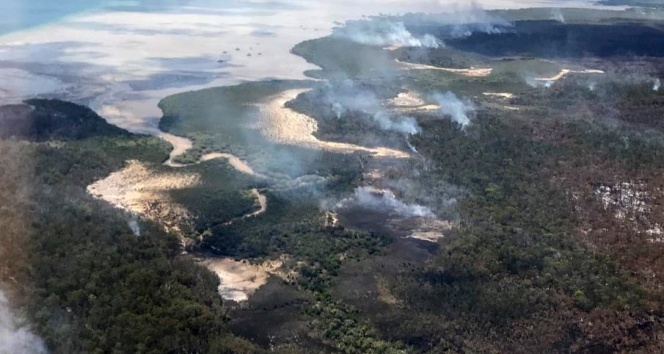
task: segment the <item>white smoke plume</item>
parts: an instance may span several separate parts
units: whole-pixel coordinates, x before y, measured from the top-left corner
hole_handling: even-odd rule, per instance
[[[435,217],[434,213],[427,207],[415,204],[407,204],[397,199],[393,192],[386,190],[380,190],[370,187],[359,187],[355,189],[354,196],[337,204],[337,208],[348,206],[359,206],[373,210],[387,212],[396,214],[402,217],[426,217],[431,218]]]
[[[413,152],[417,154],[419,154],[419,151],[414,147],[410,141],[410,140],[408,137],[406,140],[407,145],[410,149]]]
[[[554,8],[556,9],[552,9],[552,15],[553,19],[564,24],[566,23],[565,17],[564,16],[560,8]]]
[[[653,91],[659,91],[661,87],[661,82],[659,78],[657,79],[656,79],[653,85]]]
[[[469,114],[475,111],[475,107],[473,103],[467,99],[461,99],[451,92],[442,93],[434,94],[432,98],[440,107],[440,112],[446,116],[451,116],[452,120],[463,127],[469,126],[470,122]]]
[[[543,88],[548,88],[552,87],[555,82],[554,80],[540,80],[529,76],[524,79],[527,85],[528,85],[533,88],[540,88],[545,87]]]
[[[420,131],[418,124],[414,118],[406,116],[401,116],[394,118],[390,117],[388,113],[382,110],[380,110],[372,115],[373,119],[379,123],[381,129],[385,130],[401,132],[409,135],[418,134]]]
[[[596,90],[597,84],[595,81],[592,81],[588,83],[588,89],[592,92],[594,92]]]
[[[348,21],[343,27],[336,27],[333,32],[334,36],[346,38],[358,43],[367,45],[380,46],[415,47],[438,48],[443,44],[439,40],[429,34],[417,37],[407,30],[403,22],[392,21],[384,18],[371,18],[373,19]]]
[[[43,354],[48,353],[42,340],[31,332],[29,328],[17,317],[10,311],[10,304],[4,293],[0,289],[0,353],[5,354],[21,353],[22,354]]]
[[[488,13],[475,3],[471,3],[471,6],[456,6],[451,12],[433,13],[412,13],[404,15],[402,19],[408,29],[434,27],[437,29],[436,36],[442,45],[441,39],[452,38],[461,38],[469,36],[475,33],[486,33],[493,34],[502,33],[504,29],[514,26],[511,22]]]
[[[132,219],[127,222],[127,223],[133,234],[138,237],[139,236],[141,235],[141,231],[140,226],[137,220],[136,219]]]
[[[410,135],[416,134],[420,132],[420,127],[414,118],[406,116],[394,116],[384,107],[382,102],[373,91],[365,88],[359,87],[349,80],[332,85],[328,85],[325,92],[325,100],[332,107],[332,111],[338,119],[342,119],[346,114],[353,112],[360,112],[370,116],[383,130],[394,131]]]

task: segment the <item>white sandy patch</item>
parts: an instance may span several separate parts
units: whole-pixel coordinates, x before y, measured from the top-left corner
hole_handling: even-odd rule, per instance
[[[285,103],[294,99],[300,94],[307,91],[307,89],[295,89],[282,92],[268,99],[266,103],[258,105],[262,116],[261,122],[254,127],[260,130],[265,137],[274,142],[300,146],[309,148],[333,151],[343,153],[366,152],[374,155],[378,157],[409,158],[409,154],[405,152],[393,149],[385,148],[370,148],[346,143],[322,141],[318,139],[313,135],[318,129],[316,121],[310,117],[285,107]]]
[[[425,105],[426,103],[417,93],[413,92],[400,92],[397,96],[393,98],[388,101],[388,105],[396,107],[417,107]]]
[[[282,261],[267,262],[260,265],[253,265],[246,261],[237,261],[227,258],[222,259],[209,259],[201,261],[200,263],[218,276],[221,282],[218,290],[222,298],[238,302],[247,301],[249,296],[253,294],[257,289],[266,284],[269,275],[282,266]]]
[[[136,161],[129,161],[126,167],[119,171],[113,173],[106,178],[98,181],[87,187],[88,192],[95,197],[106,201],[119,208],[136,214],[159,223],[167,230],[180,234],[184,226],[191,224],[192,216],[183,206],[172,201],[168,194],[168,191],[192,187],[199,183],[199,176],[194,174],[180,173],[162,173],[153,171],[143,163]]]
[[[286,255],[283,255],[277,260],[266,261],[261,264],[252,264],[245,260],[239,261],[229,258],[214,258],[199,260],[199,264],[203,265],[218,276],[220,280],[219,293],[224,299],[239,302],[247,301],[250,295],[251,295],[262,286],[266,284],[269,277],[274,276],[278,277],[286,281],[293,281],[299,274],[294,270],[285,269],[284,264],[290,258]],[[303,263],[298,262],[298,266]]]
[[[586,69],[582,70],[562,69],[559,73],[551,77],[545,77],[535,78],[536,81],[547,82],[553,82],[557,81],[561,79],[567,75],[572,73],[579,74],[604,74],[605,72],[601,70]]]
[[[338,213],[334,211],[326,211],[324,215],[324,220],[323,224],[328,227],[335,227],[339,225],[339,222]]]
[[[440,109],[440,106],[433,104],[427,104],[417,93],[413,92],[402,92],[395,97],[387,101],[386,103],[389,108],[401,111],[401,112],[420,111],[432,111]]]
[[[510,99],[514,97],[514,94],[512,93],[502,93],[488,92],[484,92],[483,95],[491,97],[494,97],[502,99]]]
[[[488,76],[492,73],[493,69],[491,68],[478,68],[472,67],[463,69],[439,67],[428,65],[412,63],[404,62],[397,59],[396,58],[396,62],[408,69],[413,70],[437,70],[444,71],[457,74],[468,77],[484,77]]]

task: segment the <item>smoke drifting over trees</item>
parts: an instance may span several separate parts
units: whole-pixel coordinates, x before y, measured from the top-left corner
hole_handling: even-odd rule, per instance
[[[350,21],[346,22],[344,26],[335,28],[333,32],[334,36],[348,39],[361,44],[377,46],[409,47],[417,47],[434,49],[444,47],[444,39],[468,37],[474,33],[483,33],[494,34],[502,32],[502,28],[511,26],[510,22],[490,15],[478,6],[474,5],[467,9],[450,13],[430,14],[410,14],[397,18],[382,16],[371,17],[367,19]],[[435,28],[437,33],[425,33],[428,28]]]
[[[457,11],[447,12],[434,14],[428,13],[413,13],[404,15],[402,19],[408,29],[417,33],[420,29],[429,28],[435,28],[436,33],[431,33],[439,40],[468,37],[474,33],[482,33],[493,34],[502,33],[504,29],[512,26],[511,22],[488,13],[478,5],[474,4],[468,8]]]
[[[434,213],[428,208],[424,206],[416,204],[408,204],[398,199],[393,192],[386,190],[380,190],[370,187],[357,187],[353,196],[337,204],[337,207],[354,206],[368,209],[396,214],[401,217],[435,217]]]
[[[445,93],[433,95],[433,99],[440,107],[440,111],[446,116],[450,116],[453,121],[464,127],[465,127],[471,123],[470,119],[468,115],[476,110],[472,102],[467,99],[459,99],[453,92],[447,92]]]
[[[332,84],[328,84],[324,91],[324,102],[331,107],[334,116],[338,119],[347,119],[347,115],[354,112],[358,112],[369,116],[373,120],[384,130],[400,132],[408,135],[416,134],[420,131],[420,127],[414,118],[407,116],[391,114],[384,106],[380,98],[370,89],[358,86],[353,81],[347,80]]]
[[[370,20],[365,20],[349,21],[342,27],[335,28],[333,35],[349,39],[360,44],[380,46],[416,47],[437,48],[442,45],[434,36],[427,34],[420,36],[416,36],[407,30],[403,22],[395,22],[385,19],[379,18],[375,18]]]
[[[2,290],[0,288],[0,353],[46,354],[47,352],[42,340],[31,332],[16,315],[11,312],[9,302]]]

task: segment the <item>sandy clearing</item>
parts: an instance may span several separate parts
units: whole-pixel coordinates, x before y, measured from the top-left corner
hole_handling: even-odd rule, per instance
[[[417,93],[409,91],[410,92],[402,92],[392,99],[388,100],[388,105],[395,107],[417,107],[422,106],[427,104]]]
[[[458,226],[456,223],[444,220],[440,220],[432,218],[425,218],[420,220],[419,224],[415,230],[408,238],[411,238],[429,242],[436,243],[439,239],[444,237],[444,233]]]
[[[412,70],[437,70],[444,71],[457,74],[464,76],[471,77],[484,77],[488,76],[492,73],[493,69],[491,68],[478,68],[472,67],[464,69],[452,68],[439,67],[421,64],[410,63],[401,61],[397,59],[395,61],[406,68]]]
[[[386,103],[389,108],[397,110],[402,112],[419,111],[426,111],[439,110],[441,106],[432,104],[427,104],[417,93],[413,92],[402,92],[395,97],[387,101]]]
[[[588,69],[584,70],[580,70],[562,69],[559,73],[551,77],[545,78],[535,78],[536,81],[550,82],[554,82],[559,80],[563,78],[565,76],[571,73],[582,74],[604,74],[605,72],[601,70]]]
[[[324,221],[324,225],[328,227],[335,227],[339,225],[339,222],[338,213],[334,211],[327,211],[325,212]]]
[[[183,227],[190,224],[192,217],[188,211],[183,206],[172,201],[167,192],[173,190],[182,189],[194,186],[199,183],[199,176],[195,174],[181,173],[167,173],[152,171],[143,163],[131,160],[123,169],[111,174],[106,178],[98,181],[88,186],[87,190],[92,196],[106,201],[119,208],[136,214],[159,223],[168,231],[181,234]]]
[[[268,277],[272,274],[276,273],[278,269],[282,267],[283,263],[281,260],[273,261],[269,261],[259,265],[253,265],[246,261],[238,261],[228,258],[219,259],[211,258],[210,259],[200,260],[199,263],[207,268],[218,276],[221,282],[218,288],[219,293],[223,299],[239,302],[247,301],[249,297],[259,288],[267,283]]]
[[[318,129],[316,121],[309,116],[296,112],[289,108],[285,107],[285,103],[294,99],[300,94],[308,91],[310,89],[294,89],[282,92],[269,98],[265,104],[258,105],[263,119],[254,128],[258,129],[267,139],[277,143],[295,145],[315,149],[327,150],[342,153],[367,152],[378,157],[409,158],[410,154],[398,150],[386,148],[370,148],[346,143],[323,141],[319,140],[313,135]]]

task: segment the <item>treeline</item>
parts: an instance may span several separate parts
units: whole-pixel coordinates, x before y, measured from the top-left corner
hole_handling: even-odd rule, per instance
[[[23,104],[4,106],[0,107],[0,138],[6,139],[11,137],[33,141],[40,141],[57,140],[61,141],[78,140],[94,136],[130,136],[128,132],[110,124],[94,113],[91,109],[71,103],[57,100],[50,100],[34,99],[28,100]]]

